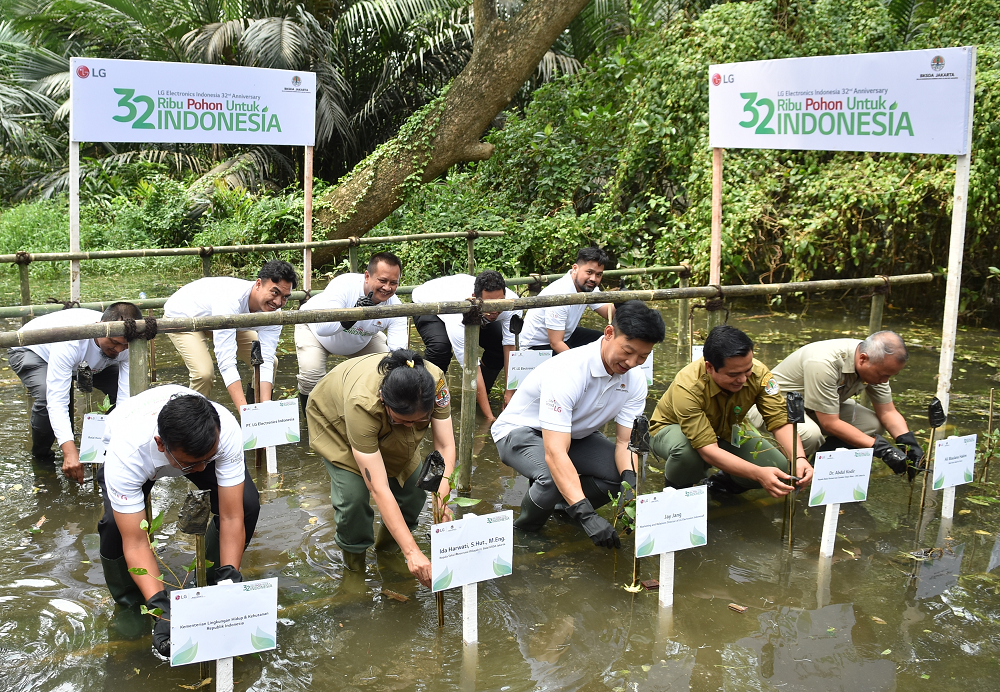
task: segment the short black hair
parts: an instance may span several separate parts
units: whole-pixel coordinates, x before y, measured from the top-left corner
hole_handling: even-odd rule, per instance
[[[402,274],[402,264],[400,258],[392,252],[380,252],[371,256],[366,267],[366,271],[371,274],[376,270],[379,263],[384,263],[391,267],[398,267],[400,270],[400,274]]]
[[[665,325],[659,312],[647,306],[642,300],[630,300],[616,307],[612,320],[612,325],[617,333],[623,333],[628,340],[636,339],[654,344],[662,342],[665,337]]]
[[[705,341],[704,348],[704,359],[717,370],[723,368],[728,358],[745,356],[753,351],[753,342],[743,331],[728,325],[719,325],[712,329]]]
[[[204,396],[192,394],[190,395],[176,395],[170,398],[159,412],[157,419],[158,435],[165,446],[171,451],[180,450],[191,457],[198,458],[208,455],[219,438],[221,427],[220,417],[214,405]]]
[[[257,278],[261,280],[269,280],[276,284],[282,281],[290,283],[293,289],[297,288],[298,282],[296,272],[293,265],[286,261],[274,259],[265,263],[259,272]]]
[[[505,279],[498,271],[492,270],[484,270],[477,275],[474,284],[474,296],[478,298],[482,297],[484,291],[505,291],[506,287]]]
[[[103,312],[100,322],[113,322],[124,321],[125,319],[142,320],[142,315],[141,310],[135,305],[129,302],[114,302]]]
[[[381,397],[384,405],[401,414],[408,415],[432,411],[435,401],[435,380],[424,364],[424,358],[416,352],[408,349],[396,349],[385,356],[380,362],[378,368],[379,372],[384,375],[380,388]]]
[[[611,261],[607,252],[603,249],[599,247],[594,246],[581,249],[578,252],[575,263],[578,264],[593,262],[603,267],[609,266]]]

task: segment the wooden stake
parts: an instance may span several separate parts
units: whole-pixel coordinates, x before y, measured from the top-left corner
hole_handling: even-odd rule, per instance
[[[154,339],[149,340],[149,358],[150,380],[151,383],[156,382],[155,346],[155,336]],[[148,312],[149,318],[154,316],[153,310],[151,308]]]
[[[458,457],[459,470],[457,491],[466,492],[471,491],[472,453],[474,439],[477,403],[476,398],[478,367],[478,356],[480,324],[465,325],[465,338],[462,368],[462,389]]]
[[[475,239],[474,235],[467,238],[467,258],[468,274],[475,276],[476,272],[476,265],[474,247]]]
[[[304,179],[303,183],[304,193],[304,242],[312,242],[313,200],[313,146],[306,146],[304,154]],[[305,291],[311,291],[312,252],[311,248],[304,248],[303,253],[303,287]]]
[[[685,364],[691,361],[691,348],[689,332],[689,322],[690,302],[688,298],[683,298],[678,301],[678,324],[677,347],[678,359]],[[684,289],[689,288],[690,278],[690,270],[680,273],[679,280],[679,288]]]
[[[21,306],[31,306],[30,281],[30,267],[28,263],[19,263],[18,267],[20,288]],[[21,318],[22,327],[30,321],[31,317],[26,315]]]

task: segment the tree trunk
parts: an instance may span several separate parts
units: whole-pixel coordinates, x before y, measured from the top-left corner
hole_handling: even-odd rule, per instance
[[[394,139],[381,146],[342,180],[340,184],[326,192],[316,206],[315,218],[330,239],[362,236],[399,207],[416,187],[433,180],[458,162],[485,160],[493,154],[493,146],[479,140],[495,116],[506,106],[528,78],[559,35],[586,4],[588,0],[529,0],[516,15],[508,20],[501,20],[496,16],[495,0],[475,0],[475,37],[472,57],[463,70],[444,93],[409,119]],[[332,258],[334,250],[324,249],[314,252],[314,265],[320,266]]]

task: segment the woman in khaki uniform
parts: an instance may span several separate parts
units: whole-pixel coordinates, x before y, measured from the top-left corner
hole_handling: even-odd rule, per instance
[[[411,535],[426,499],[426,492],[416,486],[420,463],[419,446],[430,427],[434,448],[442,454],[447,469],[438,490],[441,497],[449,493],[448,477],[455,466],[455,446],[450,407],[450,395],[442,371],[411,350],[398,349],[388,354],[373,354],[347,360],[329,372],[312,391],[306,410],[311,446],[322,456],[331,480],[331,498],[337,526],[335,539],[343,552],[347,568],[363,573],[368,546],[385,547],[394,541],[400,546],[411,573],[426,587],[431,585],[431,564]],[[374,498],[383,522],[376,544],[370,496]],[[449,510],[445,509],[446,520],[452,518]]]

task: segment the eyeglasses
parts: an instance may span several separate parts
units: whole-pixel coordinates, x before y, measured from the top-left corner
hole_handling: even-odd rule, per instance
[[[430,422],[433,412],[429,412],[425,417],[415,420],[399,420],[394,416],[394,412],[387,406],[384,406],[391,425],[397,425],[412,426],[418,424],[422,424]]]
[[[164,453],[183,474],[193,470],[200,465],[206,464],[215,459],[214,455],[208,459],[201,460],[188,465],[183,464],[176,459],[176,458],[164,444]]]

